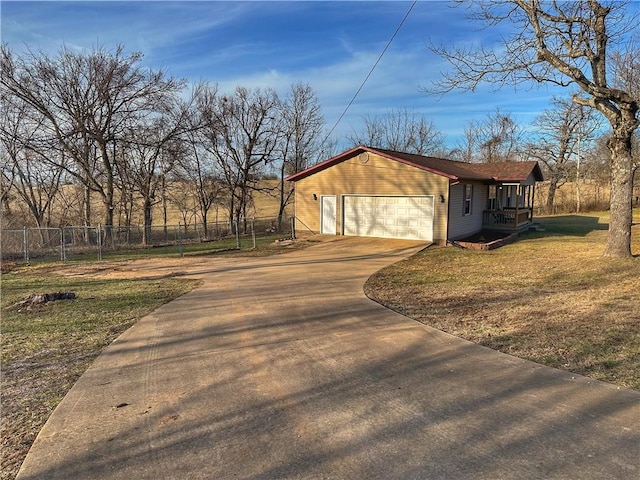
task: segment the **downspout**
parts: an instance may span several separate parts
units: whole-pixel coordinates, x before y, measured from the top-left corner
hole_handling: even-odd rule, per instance
[[[294,183],[293,189],[294,195],[294,214],[293,219],[292,236],[294,240],[297,237],[296,232],[297,212],[297,191],[295,181]]]
[[[447,187],[446,208],[446,221],[445,240],[444,244],[445,246],[449,245],[449,216],[450,206],[451,190],[451,186],[455,185],[459,183],[458,181],[449,180]]]

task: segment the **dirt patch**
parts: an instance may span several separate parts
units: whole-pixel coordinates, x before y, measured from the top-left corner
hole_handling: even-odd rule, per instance
[[[97,263],[69,264],[59,264],[37,268],[38,274],[47,273],[68,277],[115,279],[156,279],[174,277],[185,275],[207,264],[209,260],[203,256],[184,258],[151,258],[117,261],[104,261]]]

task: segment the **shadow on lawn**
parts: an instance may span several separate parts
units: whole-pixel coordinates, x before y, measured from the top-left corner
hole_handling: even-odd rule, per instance
[[[576,215],[569,215],[541,217],[536,217],[535,222],[543,227],[547,233],[559,234],[575,236],[585,236],[594,231],[608,230],[610,224],[602,222],[600,217],[594,216]]]

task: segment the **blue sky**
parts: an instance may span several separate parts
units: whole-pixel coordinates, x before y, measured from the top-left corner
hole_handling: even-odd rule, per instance
[[[36,2],[1,1],[1,39],[15,52],[31,49],[55,54],[64,43],[69,48],[90,50],[97,45],[110,49],[121,43],[128,52],[139,51],[144,54],[143,64],[155,69],[162,68],[172,75],[192,81],[206,80],[218,84],[221,92],[231,92],[236,86],[272,88],[284,96],[294,82],[308,83],[318,95],[329,129],[336,122],[409,9],[411,2],[315,1],[277,2],[150,1]],[[419,87],[429,87],[447,65],[427,49],[428,42],[493,46],[503,31],[482,30],[465,19],[465,9],[452,8],[448,2],[419,1],[352,106],[333,133],[343,147],[345,136],[361,130],[363,116],[385,113],[391,109],[406,108],[420,113],[445,135],[448,144],[454,147],[468,121],[481,119],[498,107],[504,113],[511,113],[520,123],[527,124],[545,108],[554,94],[569,94],[567,90],[554,90],[547,87],[518,91],[507,88],[494,93],[489,85],[473,93],[450,93],[440,98],[425,94]]]

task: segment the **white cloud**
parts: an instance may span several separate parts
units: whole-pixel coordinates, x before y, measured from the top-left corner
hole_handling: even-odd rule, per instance
[[[41,48],[53,53],[64,43],[73,49],[88,49],[101,45],[110,48],[123,43],[128,51],[141,51],[145,54],[144,63],[152,68],[161,68],[178,77],[184,77],[193,82],[205,80],[218,85],[221,92],[232,92],[238,84],[250,88],[272,88],[284,96],[294,82],[308,83],[317,93],[329,127],[337,120],[369,72],[409,4],[390,2],[371,3],[340,2],[330,6],[304,2],[284,3],[266,2],[135,2],[39,3],[37,8],[16,2],[3,2],[2,35],[12,48]],[[452,93],[440,98],[425,94],[419,87],[429,87],[447,65],[426,48],[429,41],[476,45],[489,40],[482,32],[469,28],[462,9],[443,8],[443,2],[419,2],[336,130],[338,136],[350,134],[361,126],[363,116],[383,113],[393,108],[410,108],[423,114],[448,136],[460,135],[466,123],[500,107],[502,111],[512,113],[520,120],[529,122],[547,104],[552,92],[543,90],[517,94],[511,90],[495,93],[483,86],[475,93]]]

